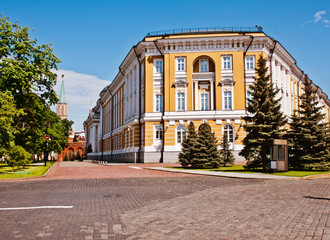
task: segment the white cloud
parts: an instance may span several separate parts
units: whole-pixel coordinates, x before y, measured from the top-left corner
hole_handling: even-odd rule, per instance
[[[329,28],[330,26],[330,21],[328,19],[324,18],[324,14],[325,15],[328,13],[324,10],[320,11],[319,11],[315,13],[313,19],[305,22],[307,24],[315,22],[313,23],[319,23],[323,25],[325,27]],[[303,23],[302,26],[304,25]]]
[[[322,10],[324,11],[319,11],[314,14],[314,22],[316,23],[320,21],[323,17],[322,15],[326,14],[326,11]]]
[[[83,129],[82,123],[87,119],[90,107],[90,103],[92,100],[92,107],[94,107],[99,97],[99,94],[102,89],[110,83],[110,81],[100,79],[96,76],[79,73],[72,71],[60,69],[58,71],[54,71],[57,73],[57,84],[54,89],[59,96],[60,91],[61,81],[62,78],[61,75],[64,74],[64,81],[66,102],[68,103],[68,111],[69,119],[74,121],[74,125],[76,132]]]

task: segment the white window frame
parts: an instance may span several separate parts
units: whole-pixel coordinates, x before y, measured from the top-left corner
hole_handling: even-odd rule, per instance
[[[154,62],[154,73],[158,74],[162,74],[163,72],[163,60],[161,59],[155,59]],[[158,66],[158,63],[162,63],[160,64]]]
[[[235,135],[234,137],[235,131],[234,126],[230,124],[226,124],[225,126],[224,124],[223,131],[223,137],[226,130],[227,134],[228,140],[227,138],[228,143],[230,143],[234,144],[235,140]],[[230,133],[229,127],[231,128],[232,134],[228,134]]]
[[[185,72],[186,70],[186,58],[184,57],[176,57],[176,71],[179,72]],[[182,61],[184,62],[181,62]]]
[[[255,69],[255,56],[246,56],[245,61],[245,69],[248,71],[254,71]],[[251,63],[251,62],[248,62],[248,59],[252,59],[252,65],[252,69],[250,65]]]
[[[163,108],[163,95],[159,93],[156,93],[154,96],[154,107],[155,105],[154,110],[156,112],[162,112]],[[158,101],[157,97],[159,96],[160,97],[159,102]],[[160,105],[158,107],[157,103],[158,104]],[[160,109],[157,109],[158,108]]]
[[[176,94],[176,110],[179,111],[185,111],[186,109],[186,92],[184,91],[177,91]],[[182,104],[183,102],[183,107],[182,109],[182,105],[180,109],[180,99],[183,99]],[[179,94],[183,94],[183,97],[179,98]]]
[[[209,72],[209,60],[207,59],[200,59],[199,62],[199,72]],[[206,71],[202,71],[202,61],[206,61]]]
[[[223,109],[226,110],[232,110],[233,108],[233,91],[228,89],[225,89],[223,92]],[[227,98],[226,99],[226,94],[227,92],[230,93],[230,98],[231,98],[229,102]],[[230,103],[230,107],[231,108],[227,107],[226,106],[227,103],[229,105]]]
[[[232,56],[230,55],[223,55],[222,58],[222,69],[225,70],[232,70]],[[227,58],[229,58],[229,66],[230,64],[229,68],[227,65],[226,67],[226,63],[228,63],[228,62],[224,60]]]
[[[187,135],[187,127],[183,125],[178,125],[176,129],[176,143],[181,145],[183,140],[186,139]],[[182,137],[183,135],[184,132],[184,138]],[[180,136],[179,138],[179,134],[180,132]],[[182,129],[183,128],[185,129]]]
[[[162,141],[164,137],[164,135],[163,126],[161,125],[154,125],[154,142],[158,141]]]
[[[210,109],[210,96],[209,92],[200,92],[199,95],[199,102],[200,108],[198,109],[205,111],[211,110]],[[202,107],[202,95],[205,94],[207,95],[207,101],[208,99],[207,103],[207,107],[209,108],[203,110]]]

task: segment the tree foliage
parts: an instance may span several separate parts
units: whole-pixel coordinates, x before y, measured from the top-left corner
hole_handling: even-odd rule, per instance
[[[6,159],[8,166],[12,167],[13,169],[13,170],[18,166],[24,166],[28,165],[31,161],[31,156],[23,147],[16,145],[13,145],[8,153],[8,157],[7,155]]]
[[[221,161],[224,166],[228,164],[228,165],[232,165],[234,163],[235,159],[231,150],[229,147],[228,139],[228,135],[226,131],[224,131],[224,134],[222,139],[221,146],[220,154],[222,161]]]
[[[329,127],[328,123],[325,123],[325,115],[321,111],[322,107],[317,105],[319,102],[316,95],[316,91],[312,86],[311,82],[305,76],[305,87],[304,92],[300,97],[299,109],[295,112],[291,118],[290,129],[288,133],[289,151],[289,162],[290,166],[296,169],[310,169],[314,168],[321,169],[330,169],[330,154],[329,131]]]
[[[7,108],[14,109],[8,113],[4,121],[8,130],[6,138],[3,137],[5,133],[1,132],[1,140],[6,139],[4,145],[7,149],[9,143],[14,141],[14,144],[19,145],[29,152],[35,154],[40,154],[44,149],[45,144],[43,136],[48,133],[52,139],[49,150],[60,151],[66,143],[68,135],[68,127],[73,122],[61,120],[55,113],[50,110],[50,106],[58,101],[54,88],[57,79],[57,75],[53,71],[61,61],[54,55],[50,44],[46,44],[38,45],[37,39],[30,39],[29,31],[29,27],[21,27],[16,23],[11,23],[8,18],[0,16],[0,92],[7,95],[1,98],[1,102],[6,101]]]
[[[37,92],[40,98],[49,105],[56,103],[58,99],[53,88],[55,86],[57,75],[50,70],[57,69],[57,64],[61,62],[54,54],[50,44],[46,44],[38,45],[36,39],[30,39],[28,27],[21,27],[16,23],[11,23],[8,18],[0,16],[0,90],[3,92],[7,90],[11,92],[19,108],[23,108],[26,99],[29,99],[29,94]]]
[[[15,118],[22,115],[24,111],[16,109],[16,105],[9,91],[5,91],[7,92],[0,92],[0,156],[1,156],[6,153],[6,150],[10,149],[10,147],[14,145],[15,133],[17,133],[17,129],[15,128],[14,123]]]
[[[220,166],[221,159],[217,148],[218,146],[217,141],[214,135],[215,134],[211,132],[211,128],[209,124],[205,123],[204,123],[200,126],[199,131],[197,137],[196,142],[192,148],[193,153],[194,151],[193,157],[191,161],[191,166],[194,168],[216,168]]]
[[[282,138],[283,134],[283,127],[287,121],[280,109],[280,98],[276,98],[276,94],[280,91],[274,88],[272,83],[268,74],[268,68],[266,65],[267,60],[261,55],[260,56],[257,63],[256,72],[257,77],[255,78],[255,82],[250,87],[249,92],[253,98],[248,100],[248,105],[247,107],[248,115],[242,119],[246,122],[244,128],[248,135],[244,138],[243,143],[245,146],[239,154],[247,159],[247,168],[253,168],[260,167],[267,168],[268,163],[267,154],[267,149],[266,144],[269,140],[274,139]]]
[[[180,164],[184,167],[186,167],[190,165],[195,153],[194,150],[196,148],[194,148],[197,138],[197,133],[196,133],[194,124],[192,121],[189,123],[188,130],[188,134],[187,138],[182,141],[182,149],[180,153],[179,154],[179,160]]]

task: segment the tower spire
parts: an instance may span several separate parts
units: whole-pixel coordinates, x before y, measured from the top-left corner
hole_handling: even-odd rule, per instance
[[[62,74],[62,80],[61,84],[60,97],[57,107],[57,115],[61,117],[61,119],[68,119],[67,110],[67,105],[65,97],[64,84],[64,74]]]
[[[62,74],[62,80],[61,85],[60,96],[59,103],[66,103],[65,93],[64,86],[64,74]]]

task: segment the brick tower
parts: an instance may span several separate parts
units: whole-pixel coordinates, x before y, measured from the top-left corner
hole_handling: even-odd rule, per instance
[[[64,73],[62,76],[61,88],[60,93],[60,97],[59,102],[57,106],[57,115],[61,117],[61,119],[68,119],[67,110],[67,105],[65,97],[64,84]]]

